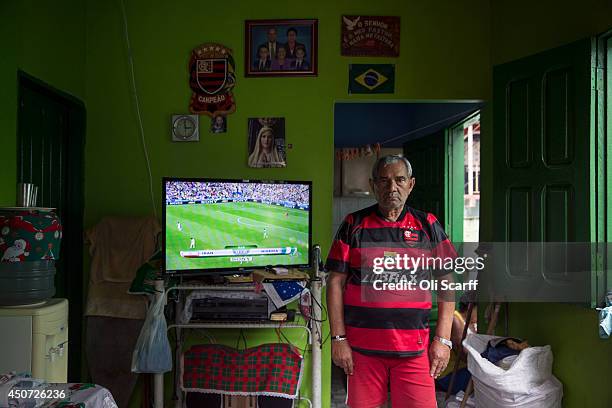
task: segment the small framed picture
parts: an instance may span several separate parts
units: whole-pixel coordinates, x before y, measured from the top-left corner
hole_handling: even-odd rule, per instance
[[[298,19],[296,20],[246,20],[245,25],[245,76],[249,77],[264,76],[317,76],[317,40],[318,19]]]
[[[249,147],[248,166],[252,168],[263,168],[286,167],[285,132],[285,118],[248,118],[248,139]]]
[[[216,115],[211,118],[211,124],[210,129],[211,133],[216,133],[214,134],[222,133],[226,133],[227,131],[227,120],[226,116],[220,115]]]

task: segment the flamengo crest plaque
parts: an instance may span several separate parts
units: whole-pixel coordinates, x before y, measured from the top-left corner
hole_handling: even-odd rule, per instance
[[[195,114],[202,114],[210,116],[225,115],[235,112],[236,108],[232,90],[235,84],[235,63],[230,49],[220,44],[212,43],[205,43],[192,50],[189,62],[189,71],[190,75],[189,86],[193,92],[190,102],[190,111]]]

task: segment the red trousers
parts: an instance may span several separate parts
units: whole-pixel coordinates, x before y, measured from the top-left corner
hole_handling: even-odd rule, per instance
[[[347,377],[347,405],[351,408],[375,408],[386,402],[390,384],[392,408],[436,408],[435,388],[434,381],[429,372],[430,368],[427,348],[421,355],[414,357],[387,357],[366,355],[353,351],[354,374]]]

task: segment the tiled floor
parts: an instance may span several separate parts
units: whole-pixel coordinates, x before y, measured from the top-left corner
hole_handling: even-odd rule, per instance
[[[343,371],[336,366],[332,366],[331,399],[331,408],[347,408],[347,405],[345,404],[346,398],[346,377]],[[388,401],[388,405],[384,408],[390,408],[391,406]]]
[[[337,367],[333,365],[332,367],[331,390],[331,408],[345,408],[346,406],[345,402],[346,396],[346,382],[345,375],[343,371]]]

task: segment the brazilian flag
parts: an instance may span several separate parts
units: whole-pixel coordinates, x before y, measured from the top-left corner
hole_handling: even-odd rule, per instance
[[[394,93],[395,71],[395,65],[391,64],[349,64],[349,94],[388,93]]]

